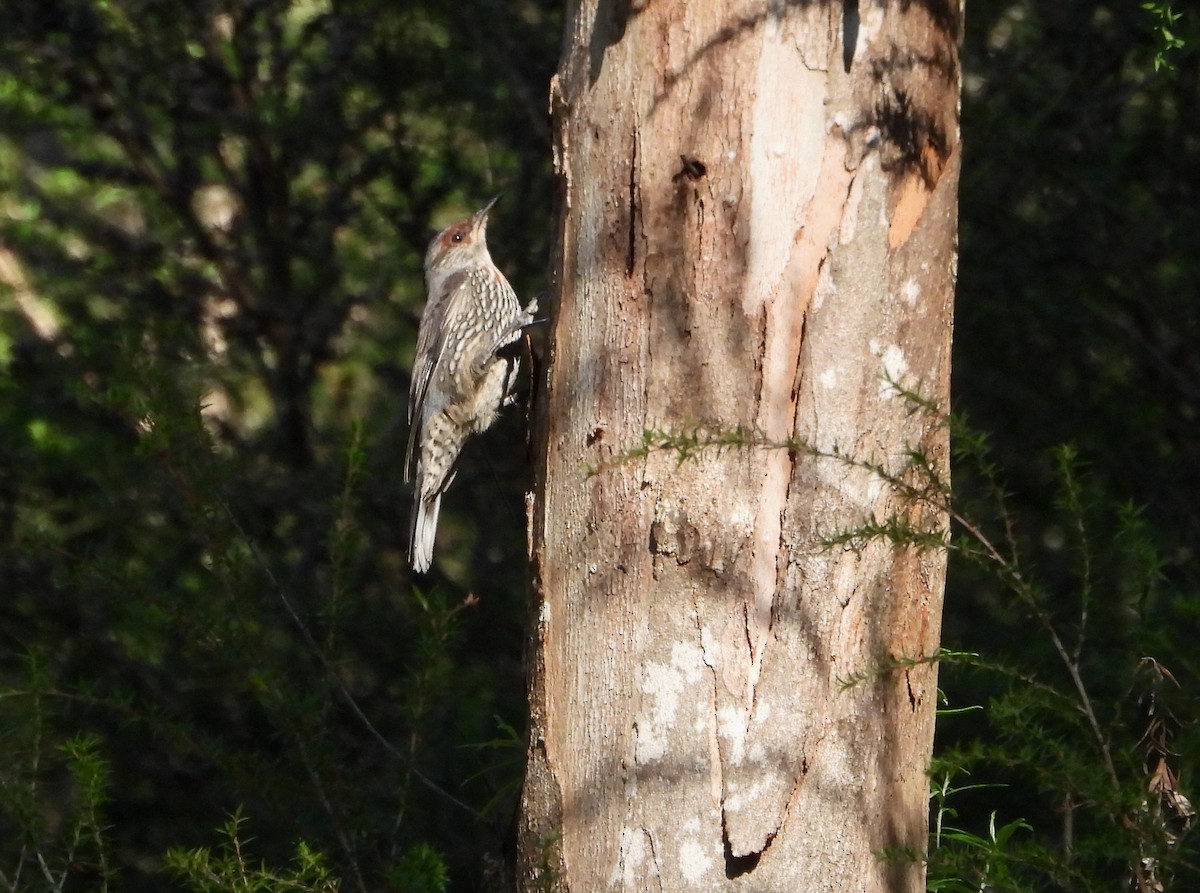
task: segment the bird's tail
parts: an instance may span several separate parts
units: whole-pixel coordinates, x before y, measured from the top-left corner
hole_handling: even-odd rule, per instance
[[[436,492],[428,498],[418,497],[414,502],[414,506],[410,529],[410,562],[415,571],[426,574],[431,565],[441,499],[441,492]]]

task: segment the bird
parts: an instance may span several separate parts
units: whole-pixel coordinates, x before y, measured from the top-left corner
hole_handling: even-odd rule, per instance
[[[469,436],[483,432],[495,422],[502,407],[511,403],[519,359],[502,350],[520,339],[523,328],[534,322],[537,299],[522,307],[511,285],[493,262],[486,244],[487,216],[498,199],[497,195],[473,215],[442,230],[431,242],[423,259],[427,299],[419,326],[408,405],[409,434],[403,479],[415,485],[410,528],[410,562],[415,572],[426,573],[431,565],[441,499],[455,475],[458,457]]]

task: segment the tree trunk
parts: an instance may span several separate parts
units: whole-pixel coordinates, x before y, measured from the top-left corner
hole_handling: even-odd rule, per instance
[[[879,475],[845,458],[763,445],[785,441],[873,462],[900,476],[917,448],[946,476],[946,429],[897,391],[897,383],[947,408],[955,258],[960,12],[958,2],[571,1],[563,59],[551,90],[563,202],[556,269],[560,293],[553,322],[541,419],[545,462],[529,509],[537,616],[531,642],[531,738],[520,828],[520,882],[523,890],[923,891],[923,864],[884,851],[924,852],[937,670],[929,663],[872,673],[891,658],[928,657],[938,645],[945,553],[872,540],[855,550],[827,545],[827,538],[875,518],[899,516],[941,530],[946,519],[905,502]],[[638,451],[647,430],[710,434],[741,429],[758,445],[703,451],[685,463],[671,450]]]

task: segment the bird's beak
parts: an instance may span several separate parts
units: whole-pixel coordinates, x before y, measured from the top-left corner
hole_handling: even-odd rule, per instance
[[[491,209],[502,196],[498,194],[492,198],[478,211],[473,216],[475,231],[482,231],[485,229],[488,216]]]

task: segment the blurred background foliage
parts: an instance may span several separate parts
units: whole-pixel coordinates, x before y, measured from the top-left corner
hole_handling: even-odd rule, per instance
[[[948,798],[960,824],[970,814],[987,846],[976,846],[956,877],[996,890],[1200,889],[1200,858],[1189,814],[1197,792],[1200,598],[1200,235],[1200,15],[1181,4],[1068,0],[1052,3],[970,1],[965,31],[960,252],[953,372],[954,407],[970,421],[955,440],[955,491],[960,508],[999,549],[1003,560],[976,561],[975,535],[959,526],[960,552],[951,556],[943,644],[980,655],[943,666],[941,682],[953,708],[984,707],[939,721],[934,783],[989,784]],[[985,823],[994,810],[996,828],[1024,818],[1033,830],[1016,832],[999,848]]]
[[[255,858],[286,866],[299,839],[327,856],[347,890],[441,889],[448,864],[468,887],[480,877],[480,856],[500,852],[521,768],[511,729],[523,727],[523,444],[515,416],[495,438],[518,446],[476,450],[460,476],[444,525],[438,570],[417,592],[405,562],[409,493],[401,480],[408,372],[422,300],[421,262],[431,232],[502,192],[493,220],[493,252],[523,294],[544,286],[551,187],[544,97],[562,32],[559,4],[531,2],[444,3],[124,0],[0,1],[0,422],[0,727],[6,738],[0,785],[0,872],[23,889],[44,886],[35,853],[70,866],[68,889],[85,889],[111,875],[116,890],[163,890],[165,853],[216,845],[218,829],[240,808]],[[102,818],[106,856],[86,836],[70,849],[81,800],[60,745],[86,732],[108,764]]]
[[[0,888],[19,890],[309,889],[384,890],[499,889],[521,762],[525,450],[519,411],[472,448],[447,503],[433,576],[415,582],[405,566],[409,494],[400,479],[409,366],[421,301],[421,259],[431,232],[500,192],[489,243],[520,294],[544,290],[553,203],[545,93],[561,44],[561,4],[547,0],[482,0],[469,4],[368,0],[0,0],[0,512]],[[1014,596],[1003,574],[955,559],[947,595],[946,646],[982,655],[943,670],[950,703],[985,707],[940,723],[938,769],[949,777],[1007,785],[952,794],[958,823],[986,843],[989,814],[1030,825],[1000,836],[1013,867],[994,889],[1113,889],[1153,842],[1159,877],[1197,877],[1187,831],[1137,830],[1157,802],[1150,781],[1160,751],[1179,793],[1195,793],[1199,502],[1200,34],[1196,15],[1163,19],[1164,4],[971,0],[964,40],[964,166],[954,404],[987,439],[970,440],[955,483],[985,529],[997,529],[1037,584],[1033,605]],[[1084,589],[1091,614],[1077,664],[1104,735],[1079,722],[1078,692],[1041,621],[1076,642]],[[944,838],[945,876],[978,890],[982,846],[955,848]]]

